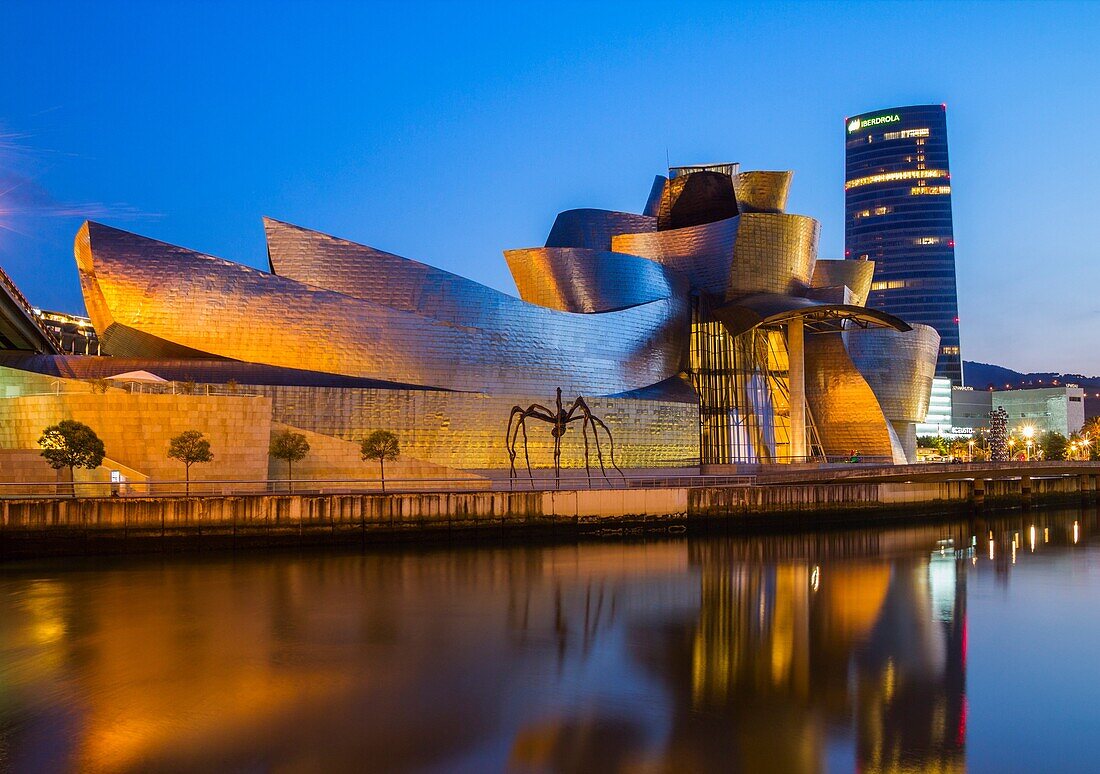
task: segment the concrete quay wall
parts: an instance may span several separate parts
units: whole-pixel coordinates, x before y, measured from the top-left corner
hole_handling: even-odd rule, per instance
[[[159,549],[158,543],[213,547],[430,538],[454,533],[511,530],[588,532],[702,527],[713,521],[779,529],[842,522],[897,520],[918,513],[951,513],[961,507],[1017,505],[1057,499],[1070,500],[1095,494],[1095,475],[1051,479],[901,483],[855,483],[609,490],[302,495],[272,494],[182,498],[53,498],[0,500],[0,557]]]

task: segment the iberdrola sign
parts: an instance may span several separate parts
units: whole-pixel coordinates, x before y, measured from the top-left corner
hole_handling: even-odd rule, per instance
[[[848,133],[852,133],[875,126],[897,122],[901,120],[899,114],[885,114],[866,118],[855,118],[850,120],[847,127]]]

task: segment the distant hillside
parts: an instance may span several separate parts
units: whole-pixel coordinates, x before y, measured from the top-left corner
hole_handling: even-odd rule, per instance
[[[1100,390],[1100,376],[1085,376],[1081,374],[1066,374],[1054,372],[1040,372],[1022,373],[997,365],[968,361],[964,361],[964,377],[966,385],[975,389],[986,389],[991,386],[996,389],[1050,386],[1063,385],[1067,383],[1075,384],[1084,388]]]

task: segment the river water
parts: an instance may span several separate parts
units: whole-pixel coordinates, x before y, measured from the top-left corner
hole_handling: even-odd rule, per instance
[[[556,545],[187,556],[0,565],[0,770],[27,771],[645,771],[1095,771],[1100,769],[1100,531],[1095,508],[918,526],[771,536],[722,535]]]

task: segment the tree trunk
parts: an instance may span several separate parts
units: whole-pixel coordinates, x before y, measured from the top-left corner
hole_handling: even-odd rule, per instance
[[[384,464],[384,458],[380,457],[379,462],[380,460],[381,485],[382,493],[385,493],[385,487]]]
[[[185,464],[185,497],[189,497],[189,472],[190,464]]]
[[[288,459],[288,492],[291,493],[293,492],[293,482],[292,461]]]
[[[69,466],[70,475],[71,497],[75,499],[76,497],[75,467],[72,465]]]

